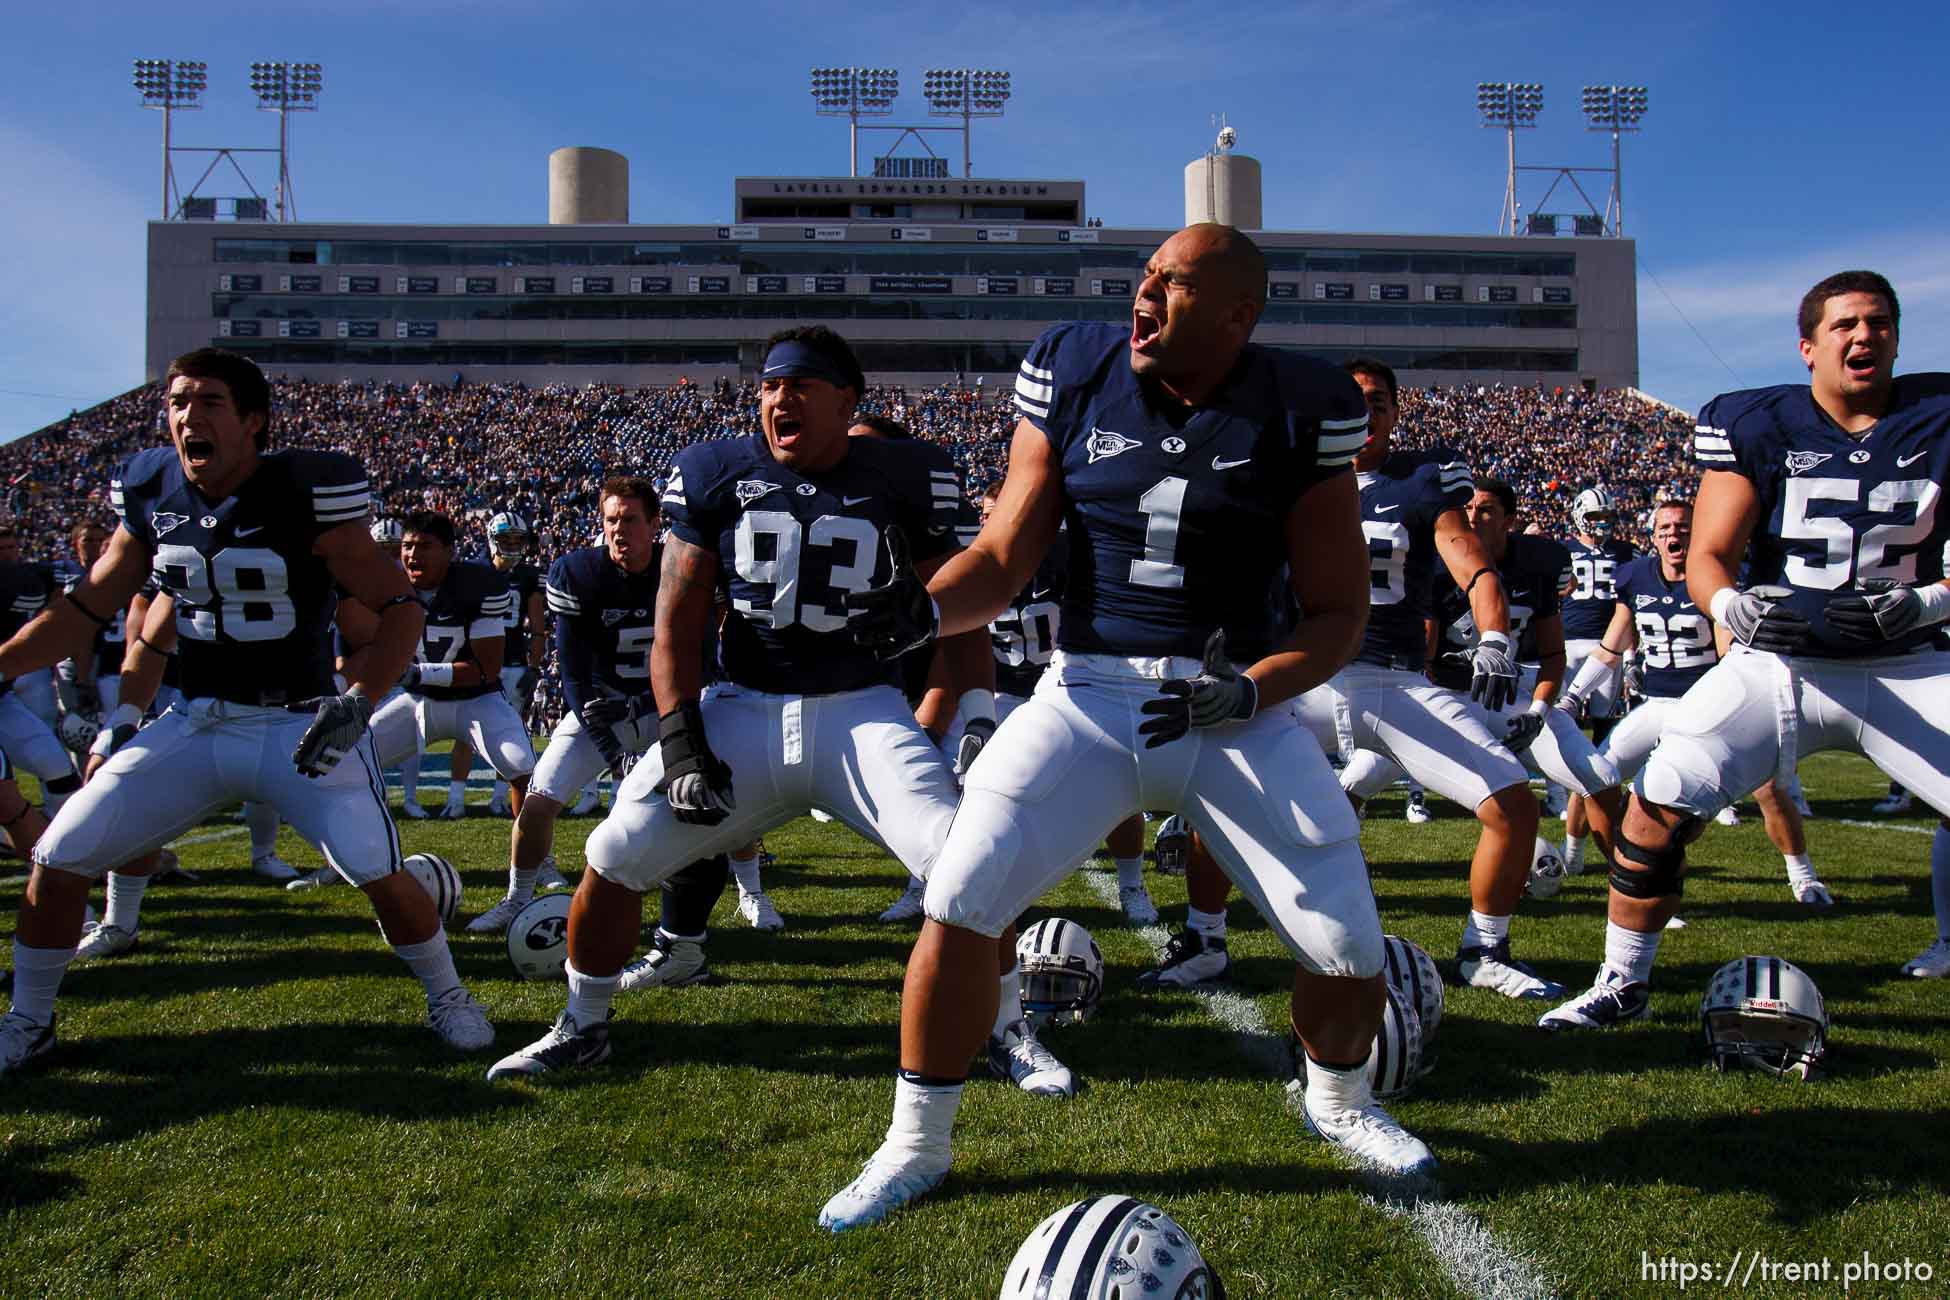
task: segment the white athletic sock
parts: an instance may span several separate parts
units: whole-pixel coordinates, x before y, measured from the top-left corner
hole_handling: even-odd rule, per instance
[[[1000,1038],[1007,1027],[1022,1017],[1020,968],[1018,963],[998,978],[1000,986],[998,1008],[990,1038]]]
[[[135,933],[139,927],[141,903],[150,879],[145,875],[126,875],[110,871],[106,886],[106,907],[102,924],[119,928],[131,934]]]
[[[962,1098],[964,1084],[923,1084],[897,1077],[893,1116],[882,1151],[894,1156],[916,1156],[944,1164],[950,1159],[953,1123]]]
[[[466,782],[463,778],[449,781],[449,803],[465,803]]]
[[[510,788],[507,781],[498,778],[494,781],[491,797],[494,801],[505,802],[509,798]]]
[[[1647,933],[1636,932],[1609,921],[1606,926],[1605,967],[1627,982],[1648,982],[1664,930]]]
[[[1939,825],[1933,837],[1931,856],[1932,880],[1932,893],[1939,938],[1950,942],[1950,831]]]
[[[394,946],[394,950],[409,966],[412,972],[422,983],[430,1003],[460,985],[453,959],[444,929],[437,929],[431,938],[416,944]]]
[[[762,892],[762,887],[757,853],[748,858],[729,857],[730,868],[742,893],[751,894]]]
[[[1142,887],[1143,883],[1143,858],[1139,856],[1128,858],[1115,858],[1116,871],[1120,888]]]
[[[29,947],[16,938],[13,945],[14,982],[12,996],[12,1009],[36,1024],[47,1025],[53,1016],[55,1000],[63,975],[74,955],[75,947],[48,949]]]
[[[1367,1073],[1367,1059],[1346,1069],[1332,1069],[1317,1062],[1303,1051],[1306,1076],[1306,1099],[1309,1109],[1324,1114],[1346,1110],[1358,1110],[1373,1104],[1372,1088]]]
[[[275,854],[280,817],[275,806],[261,801],[246,802],[244,809],[245,819],[249,831],[253,864]]]
[[[1797,891],[1806,886],[1817,883],[1818,877],[1807,854],[1791,855],[1784,855],[1784,861],[1790,885]]]
[[[569,964],[565,967],[569,989],[567,1013],[578,1027],[587,1028],[606,1021],[609,1016],[611,1003],[621,975],[596,976],[585,974]]]
[[[1564,840],[1563,859],[1568,867],[1579,868],[1584,864],[1584,856],[1585,846],[1588,836],[1573,836],[1567,833]]]
[[[1226,914],[1223,910],[1212,913],[1204,912],[1188,905],[1187,914],[1187,927],[1209,938],[1222,939],[1226,936]]]
[[[527,899],[533,895],[534,887],[540,868],[540,864],[535,868],[525,870],[511,864],[509,871],[508,897]]]
[[[1509,916],[1490,916],[1471,909],[1461,940],[1461,948],[1496,946],[1507,939],[1511,920]]]
[[[417,800],[420,770],[421,753],[417,750],[401,763],[401,778],[404,797],[408,802]]]

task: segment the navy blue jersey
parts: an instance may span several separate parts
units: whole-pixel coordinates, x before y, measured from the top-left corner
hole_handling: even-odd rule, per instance
[[[579,717],[584,702],[606,692],[632,698],[651,691],[649,659],[654,636],[662,547],[653,547],[649,565],[642,573],[631,574],[612,561],[605,547],[586,547],[564,554],[549,568],[544,595],[553,618],[564,698]]]
[[[1668,581],[1658,556],[1650,555],[1635,558],[1617,572],[1617,603],[1631,610],[1644,665],[1642,692],[1649,698],[1678,697],[1719,660],[1711,617],[1693,603],[1684,578]]]
[[[1293,504],[1314,484],[1348,469],[1366,438],[1367,414],[1360,390],[1346,373],[1318,359],[1249,345],[1208,404],[1193,410],[1154,396],[1130,367],[1128,326],[1082,323],[1053,325],[1032,346],[1017,376],[1016,405],[1023,417],[1048,436],[1061,467],[1069,542],[1069,580],[1058,633],[1059,649],[1084,653],[1199,656],[1212,630],[1223,628],[1234,659],[1254,660],[1273,648],[1279,634],[1265,598],[1273,575],[1288,558],[1284,521]]]
[[[529,660],[531,634],[528,621],[529,599],[542,590],[543,580],[540,570],[530,561],[523,559],[510,569],[502,571],[510,586],[513,597],[506,628],[504,646],[504,666],[525,667]]]
[[[0,642],[11,638],[44,609],[57,587],[51,572],[42,565],[31,563],[0,564]]]
[[[1390,460],[1379,473],[1359,474],[1362,524],[1369,550],[1371,571],[1370,611],[1360,661],[1418,671],[1423,666],[1426,650],[1425,620],[1430,616],[1432,580],[1440,562],[1435,540],[1435,520],[1446,511],[1466,507],[1473,496],[1473,478],[1467,466],[1457,462],[1401,465],[1402,474],[1389,475]]]
[[[426,611],[422,640],[415,657],[420,664],[454,664],[464,662],[480,665],[474,643],[504,636],[514,596],[507,577],[487,563],[455,562],[434,591],[415,591]],[[472,699],[500,691],[499,677],[467,686],[416,685],[410,692],[434,700]]]
[[[125,648],[125,611],[117,611],[110,615],[106,624],[97,630],[91,645],[95,681],[121,674]],[[71,592],[82,576],[77,568],[71,567],[66,573],[56,573],[62,592]]]
[[[251,476],[231,496],[212,503],[187,481],[174,447],[155,447],[134,455],[111,483],[111,500],[125,529],[149,551],[159,584],[174,596],[180,643],[177,664],[185,696],[267,705],[293,703],[333,693],[330,626],[337,602],[326,563],[312,552],[320,534],[363,519],[368,509],[367,478],[357,461],[340,453],[298,450],[265,454]]]
[[[1561,599],[1564,633],[1567,640],[1594,640],[1602,638],[1618,601],[1617,573],[1636,554],[1629,544],[1619,539],[1605,539],[1589,546],[1574,536],[1563,543],[1569,553],[1573,582],[1572,589]]]
[[[1067,584],[1068,549],[1060,538],[1045,556],[1031,580],[1004,611],[990,623],[996,668],[996,688],[999,693],[1023,697],[1032,694],[1055,649],[1061,614],[1061,604]]]
[[[843,596],[890,580],[884,537],[893,525],[903,529],[917,564],[956,549],[956,528],[966,509],[957,475],[947,453],[933,444],[914,440],[850,439],[843,460],[830,469],[808,477],[776,461],[762,432],[739,438],[692,443],[673,458],[662,508],[674,536],[718,556],[721,586],[730,599],[720,646],[723,674],[737,685],[766,693],[820,695],[900,682],[898,669],[855,644],[847,626]]]
[[[1788,385],[1730,393],[1714,399],[1701,411],[1694,452],[1701,469],[1737,473],[1751,482],[1759,499],[1760,521],[1750,542],[1748,583],[1786,586],[1794,593],[1784,602],[1810,621],[1813,632],[1803,653],[1824,657],[1881,656],[1931,642],[1937,629],[1920,627],[1894,642],[1849,645],[1829,632],[1825,603],[1869,578],[1915,585],[1942,580],[1950,516],[1939,510],[1943,484],[1950,479],[1950,374],[1919,374],[1897,378],[1885,416],[1859,439],[1842,431],[1818,408],[1807,385]]]
[[[1560,613],[1560,591],[1565,584],[1570,559],[1562,543],[1530,535],[1512,534],[1497,570],[1508,600],[1511,637],[1517,659],[1524,663],[1538,663],[1537,623]],[[1444,569],[1436,574],[1434,603],[1441,636],[1437,681],[1446,686],[1467,686],[1471,671],[1462,653],[1475,647],[1479,638],[1467,597]]]

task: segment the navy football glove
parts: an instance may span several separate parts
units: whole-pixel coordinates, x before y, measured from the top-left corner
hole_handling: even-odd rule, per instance
[[[975,760],[995,733],[998,724],[992,719],[978,718],[967,722],[957,746],[953,767],[953,773],[958,788],[962,785]]]
[[[1512,656],[1509,636],[1498,632],[1484,632],[1471,654],[1471,676],[1470,696],[1491,712],[1498,712],[1513,702],[1517,694],[1517,664]]]
[[[342,695],[320,697],[302,702],[296,709],[316,708],[315,717],[293,752],[292,759],[299,772],[313,778],[328,774],[359,742],[366,732],[372,712],[372,704],[362,695],[350,691]]]
[[[712,826],[722,823],[735,807],[731,769],[714,755],[706,737],[699,703],[691,701],[660,717],[660,744],[665,773],[655,790],[664,794],[679,822]]]
[[[1880,579],[1864,579],[1859,582],[1860,591],[1830,598],[1825,607],[1825,615],[1830,627],[1845,641],[1863,645],[1879,641],[1895,641],[1918,626],[1924,620],[1924,604],[1915,588]]]
[[[885,532],[885,543],[890,563],[890,579],[885,585],[845,594],[848,623],[857,644],[869,649],[883,662],[895,660],[935,639],[938,634],[938,612],[925,584],[912,564],[910,550],[903,530],[891,524]]]
[[[1778,586],[1760,586],[1738,593],[1724,608],[1724,621],[1734,639],[1755,649],[1782,654],[1794,654],[1804,645],[1811,631],[1808,619],[1779,603],[1793,593],[1789,588]]]
[[[1228,722],[1249,720],[1256,712],[1258,700],[1257,686],[1252,679],[1239,674],[1225,654],[1225,635],[1222,629],[1213,631],[1206,643],[1200,675],[1192,679],[1168,679],[1159,685],[1160,696],[1144,703],[1140,711],[1149,717],[1137,730],[1147,737],[1146,748],[1154,748],[1185,736],[1192,727],[1208,727]]]
[[[1546,721],[1546,706],[1534,703],[1531,708],[1508,719],[1504,743],[1512,753],[1519,754],[1528,749],[1544,728]]]

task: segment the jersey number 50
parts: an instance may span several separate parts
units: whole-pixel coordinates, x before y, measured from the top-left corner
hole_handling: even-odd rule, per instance
[[[153,566],[167,588],[177,596],[179,635],[198,640],[260,641],[280,639],[296,629],[295,607],[288,593],[288,571],[283,557],[266,548],[226,548],[207,558],[192,547],[165,544],[158,546]]]

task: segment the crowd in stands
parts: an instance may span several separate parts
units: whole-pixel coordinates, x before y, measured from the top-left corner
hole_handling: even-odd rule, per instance
[[[483,524],[494,511],[514,510],[536,529],[540,562],[597,539],[598,486],[610,473],[642,473],[660,481],[675,451],[695,440],[747,434],[759,428],[757,389],[750,385],[688,383],[646,388],[311,381],[281,378],[275,384],[274,444],[344,450],[366,464],[379,510],[390,517],[427,507],[452,514],[484,557]],[[1617,498],[1626,537],[1643,547],[1642,515],[1657,498],[1691,495],[1691,419],[1629,391],[1489,386],[1403,389],[1398,448],[1441,453],[1513,484],[1528,522],[1550,536],[1568,535],[1568,503],[1585,486],[1601,481]],[[67,557],[67,530],[78,519],[112,520],[106,487],[113,471],[128,455],[163,438],[159,389],[150,384],[0,448],[0,477],[25,556],[49,561]],[[861,412],[887,415],[950,450],[972,494],[1003,476],[1015,418],[1009,386],[946,385],[928,388],[870,387]],[[551,689],[540,696],[545,712],[555,699]]]

